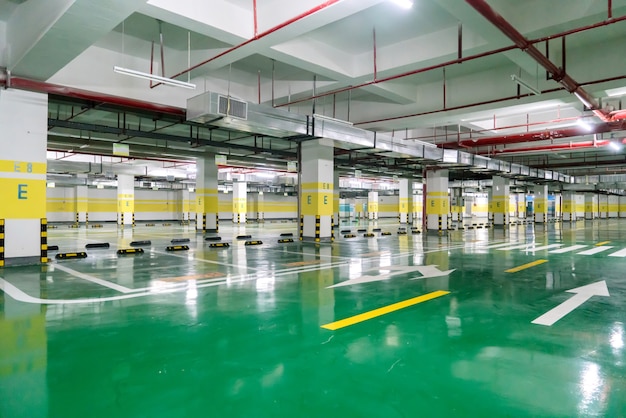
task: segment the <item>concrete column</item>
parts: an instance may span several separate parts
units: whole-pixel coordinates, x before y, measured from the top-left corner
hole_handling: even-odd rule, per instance
[[[448,179],[448,170],[443,170],[435,169],[426,171],[426,193],[425,197],[426,213],[425,227],[428,232],[437,232],[441,233],[447,229],[449,210]]]
[[[247,183],[243,181],[238,182],[233,182],[233,198],[232,202],[233,206],[233,219],[232,217],[233,224],[246,224],[247,204]]]
[[[322,138],[305,142],[301,146],[301,179],[300,206],[301,240],[319,242],[333,240],[332,221],[334,207],[334,156],[333,141]]]
[[[536,223],[547,223],[548,205],[548,186],[544,185],[534,185],[534,214]]]
[[[257,196],[257,222],[262,223],[264,222],[265,216],[265,203],[264,205],[265,198],[264,194],[261,190]]]
[[[493,198],[493,191],[492,189],[488,189],[487,194],[487,202],[488,214],[487,218],[489,222],[492,222],[494,213],[493,210],[494,210],[493,205],[494,205]]]
[[[376,191],[371,191],[373,192],[368,192],[368,199],[367,206],[368,218],[371,220],[377,220],[378,218],[379,207],[378,196],[378,192]]]
[[[135,192],[134,191],[134,175],[118,174],[117,177],[117,187],[118,225],[123,226],[134,226],[135,222],[134,220],[135,216],[134,201]]]
[[[564,191],[562,194],[563,203],[562,208],[563,212],[563,221],[570,221],[568,222],[576,221],[576,202],[575,193],[571,191]]]
[[[333,199],[333,226],[338,227],[340,223],[340,188],[339,173],[335,171],[334,176]]]
[[[88,224],[88,188],[86,184],[87,176],[86,174],[76,174],[77,179],[83,181],[86,185],[79,185],[75,186],[75,220],[77,224],[82,223]]]
[[[398,208],[399,216],[399,222],[402,224],[409,223],[410,203],[412,197],[409,193],[409,185],[410,181],[407,179],[399,179],[399,210]]]
[[[493,224],[497,227],[503,227],[509,225],[509,214],[510,198],[509,194],[510,190],[509,179],[499,176],[494,176],[493,181],[491,197],[491,206],[493,213]]]
[[[592,220],[596,218],[596,212],[598,203],[598,196],[593,193],[585,193],[585,220]]]
[[[463,216],[464,206],[464,201],[462,197],[462,188],[455,188],[451,190],[451,212],[452,220],[457,222],[459,228],[463,228],[462,220]]]
[[[180,191],[179,198],[181,203],[180,204],[181,211],[180,218],[183,222],[188,222],[190,219],[190,193],[189,189],[184,189]]]
[[[524,193],[518,193],[517,198],[517,206],[518,204],[517,211],[517,216],[520,218],[525,219],[526,217],[526,194]]]
[[[198,159],[196,163],[197,170],[196,175],[196,231],[213,231],[218,232],[219,228],[218,211],[218,167],[215,161],[214,155],[207,155],[206,157]]]
[[[626,218],[626,196],[620,196],[619,199],[619,217],[622,218]]]
[[[608,196],[606,195],[599,195],[598,197],[599,211],[599,218],[604,219],[608,218],[608,211],[609,213],[608,204]]]
[[[408,218],[407,222],[412,225],[414,221],[415,217],[415,210],[416,210],[413,180],[409,180],[407,185],[408,203]]]
[[[46,161],[48,95],[3,88],[0,92],[0,142],[2,149],[0,157],[0,267],[7,264],[47,262],[46,177],[47,166]]]
[[[618,196],[613,195],[609,195],[611,196],[608,196],[608,217],[611,218],[616,218],[618,217],[619,207],[619,200]]]

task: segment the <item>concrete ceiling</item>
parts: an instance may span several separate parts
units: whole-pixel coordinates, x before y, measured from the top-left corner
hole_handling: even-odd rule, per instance
[[[255,37],[252,0],[105,0],[96,7],[88,0],[0,0],[0,47],[0,66],[9,67],[13,75],[92,91],[185,108],[187,99],[206,90],[224,93],[255,103],[283,108],[299,114],[313,113],[313,87],[317,95],[316,113],[350,122],[361,128],[388,134],[409,145],[418,140],[453,147],[461,140],[478,140],[462,150],[518,163],[573,174],[622,172],[626,151],[616,151],[604,145],[575,149],[563,149],[562,145],[625,138],[621,124],[610,132],[564,137],[552,134],[516,144],[500,138],[498,145],[480,146],[480,139],[535,131],[547,133],[575,126],[578,118],[594,124],[602,123],[556,81],[547,79],[545,71],[527,54],[517,48],[488,56],[489,52],[514,44],[464,0],[415,0],[411,10],[402,9],[389,0],[343,0],[300,19],[293,19],[326,2],[319,0],[283,0],[259,1],[256,13],[258,39],[245,43]],[[565,55],[561,38],[549,41],[549,58],[605,106],[621,109],[626,90],[626,55],[619,52],[626,34],[626,20],[565,36]],[[526,1],[486,0],[489,5],[528,39],[537,39],[607,21],[609,12],[605,0],[530,0]],[[190,127],[181,120],[165,119],[148,130],[148,121],[158,116],[88,102],[56,99],[51,100],[51,114],[87,126],[117,126],[125,111],[134,128],[183,137],[190,136]],[[112,73],[114,65],[150,72],[151,47],[154,40],[153,72],[161,74],[159,21],[162,21],[165,74],[174,77],[190,65],[211,61],[176,78],[196,83],[196,91],[164,87],[150,88],[149,83]],[[224,142],[223,149],[251,161],[264,159],[261,150],[270,151],[268,139],[261,144],[257,135],[242,135],[237,139],[224,129],[200,129],[199,137]],[[392,166],[405,173],[421,169],[420,161],[386,161],[383,154],[356,150],[338,155],[340,165],[379,166],[382,173]],[[61,147],[64,137],[69,150],[89,132],[55,125],[50,131],[55,147]],[[185,159],[216,147],[199,147],[183,151],[179,145],[165,153]],[[126,140],[138,146],[162,147],[165,141],[145,137]],[[514,73],[542,92],[534,96],[510,80]],[[613,0],[611,14],[614,19],[626,15],[626,0]],[[293,151],[294,142],[273,140],[273,150]],[[455,61],[460,53],[465,58],[485,52],[485,56],[441,68],[442,63]],[[91,132],[91,136],[106,141],[119,140],[119,135]],[[559,150],[533,151],[527,149],[554,145],[561,146]],[[462,33],[462,51],[458,51],[460,25]],[[545,55],[545,41],[536,45]],[[242,46],[221,56],[228,48]],[[622,94],[608,96],[623,87]],[[439,68],[421,72],[432,65]]]

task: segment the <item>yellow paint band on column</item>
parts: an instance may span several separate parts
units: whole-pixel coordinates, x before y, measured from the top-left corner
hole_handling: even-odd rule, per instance
[[[245,197],[241,198],[233,198],[232,203],[232,209],[233,213],[238,214],[243,214],[247,213],[247,199],[248,198]]]
[[[40,219],[46,216],[46,180],[38,180],[18,178],[0,178],[0,190],[2,195],[0,205],[0,218],[11,219]]]
[[[430,300],[449,294],[449,291],[439,290],[424,295],[383,307],[338,321],[323,325],[320,327],[330,330],[336,330],[362,322],[383,315],[408,307]]]
[[[134,194],[117,194],[118,208],[118,212],[125,213],[134,212]]]
[[[302,215],[308,215],[313,216],[317,215],[326,216],[332,216],[333,212],[333,195],[332,191],[326,191],[322,192],[315,190],[317,191],[309,191],[305,192],[303,191],[301,199],[301,211]]]
[[[399,213],[404,214],[408,213],[409,211],[409,204],[410,200],[407,196],[407,198],[401,197],[403,198],[399,198]]]
[[[430,193],[427,194],[426,211],[426,215],[444,215],[449,213],[449,200],[447,196],[443,197],[432,197]]]

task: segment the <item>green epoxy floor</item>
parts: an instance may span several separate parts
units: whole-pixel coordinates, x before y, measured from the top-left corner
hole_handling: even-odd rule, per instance
[[[452,232],[449,236],[396,235],[398,225],[386,220],[374,225],[394,234],[387,237],[339,239],[333,244],[276,244],[281,232],[298,232],[294,223],[270,223],[240,227],[221,225],[223,240],[232,243],[229,249],[212,249],[193,229],[177,226],[138,227],[120,232],[113,228],[70,230],[64,226],[50,231],[49,243],[59,245],[62,252],[82,250],[87,242],[111,242],[111,248],[88,250],[88,259],[51,262],[47,267],[9,267],[0,270],[4,292],[0,290],[0,418],[11,417],[527,417],[626,417],[626,251],[626,220],[601,220],[541,226],[517,226],[507,230],[476,230]],[[575,296],[565,291],[604,280],[611,296],[593,296],[549,327],[531,323],[535,319]],[[439,290],[451,292],[446,295],[331,332],[320,326]],[[140,239],[153,240],[143,255],[117,257],[114,251]],[[191,237],[190,252],[166,253],[171,238]],[[245,246],[234,238],[243,232],[264,241],[262,246]],[[504,271],[538,260],[548,261],[512,274]],[[438,271],[454,270],[434,278],[423,266],[435,266]],[[356,284],[330,288],[351,279]]]

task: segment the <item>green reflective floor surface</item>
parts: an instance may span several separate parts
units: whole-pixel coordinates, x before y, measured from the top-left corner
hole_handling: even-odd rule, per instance
[[[613,219],[535,226],[518,225],[506,230],[482,229],[452,232],[447,236],[397,235],[398,224],[391,221],[340,227],[354,231],[356,238],[339,237],[334,244],[276,243],[281,233],[297,233],[296,223],[268,223],[243,227],[222,224],[220,235],[230,248],[214,248],[191,228],[158,224],[119,231],[109,224],[100,229],[69,230],[65,225],[49,231],[49,245],[59,245],[61,252],[88,251],[87,259],[52,261],[47,265],[0,268],[0,417],[614,417],[626,417],[626,220]],[[144,254],[117,256],[116,249],[127,248],[132,240],[152,240]],[[172,238],[190,238],[188,251],[166,252]],[[356,228],[378,228],[393,235],[367,238]],[[264,244],[249,247],[235,237],[247,233]],[[110,249],[83,249],[86,243],[111,242]]]

